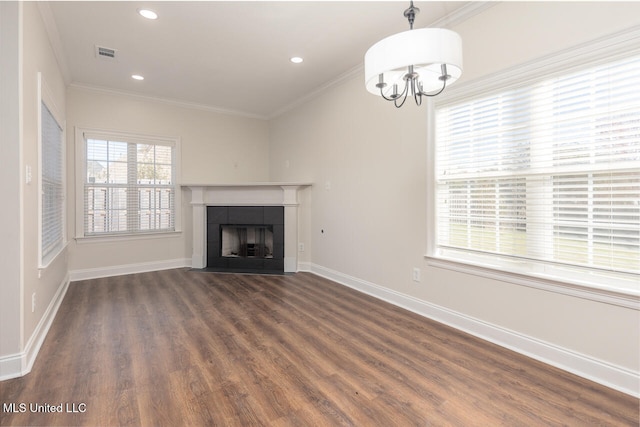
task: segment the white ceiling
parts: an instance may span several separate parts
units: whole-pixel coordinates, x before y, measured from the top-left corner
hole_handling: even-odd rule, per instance
[[[62,67],[68,84],[93,87],[194,104],[207,108],[263,118],[272,117],[306,97],[347,75],[361,70],[365,52],[372,44],[391,34],[409,29],[403,14],[409,2],[355,1],[194,1],[129,2],[123,1],[57,1],[41,4],[49,34],[55,38],[53,45],[64,63]],[[415,28],[430,26],[438,20],[441,27],[451,23],[465,8],[470,9],[470,2],[447,2],[415,2],[422,12],[416,18]],[[95,45],[117,49],[117,59],[111,60],[95,57]],[[160,18],[154,21],[146,20],[135,12],[142,7],[156,11]],[[288,59],[293,56],[302,56],[303,64],[291,64]],[[140,82],[132,79],[131,74],[142,74],[146,79]]]

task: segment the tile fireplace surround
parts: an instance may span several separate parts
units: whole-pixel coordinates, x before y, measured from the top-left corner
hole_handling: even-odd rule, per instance
[[[190,189],[193,214],[193,241],[192,268],[206,268],[207,264],[207,206],[284,206],[285,243],[284,252],[284,272],[296,272],[298,262],[297,258],[298,238],[298,191],[311,185],[310,183],[265,183],[221,184],[186,184],[181,187]]]

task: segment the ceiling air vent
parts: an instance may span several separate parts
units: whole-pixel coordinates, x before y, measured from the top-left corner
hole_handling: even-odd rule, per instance
[[[109,59],[115,59],[116,57],[116,52],[118,52],[114,49],[109,48],[95,45],[96,58]]]

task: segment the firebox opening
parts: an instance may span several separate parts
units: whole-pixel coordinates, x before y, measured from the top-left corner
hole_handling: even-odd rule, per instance
[[[273,258],[273,225],[221,225],[221,243],[220,252],[222,257],[231,258]]]
[[[284,272],[284,206],[207,206],[207,269],[213,271],[278,274]]]

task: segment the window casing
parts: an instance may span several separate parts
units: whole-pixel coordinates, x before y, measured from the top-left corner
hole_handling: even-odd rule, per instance
[[[614,286],[632,293],[640,292],[640,141],[640,55],[637,46],[594,61],[564,67],[555,57],[553,74],[539,74],[542,67],[528,66],[533,71],[510,70],[511,79],[499,76],[504,83],[476,82],[469,95],[440,100],[436,106],[435,160],[432,166],[435,173],[432,230],[435,235],[429,255],[435,258],[562,280],[566,279],[562,272],[570,272],[572,280],[591,285]]]
[[[82,222],[78,226],[77,233],[79,237],[145,235],[179,231],[179,216],[176,211],[179,204],[179,188],[177,184],[178,140],[127,134],[116,132],[100,132],[88,130],[79,130],[77,137],[81,142],[79,152],[83,167],[82,181],[79,185],[81,197],[80,206]]]

